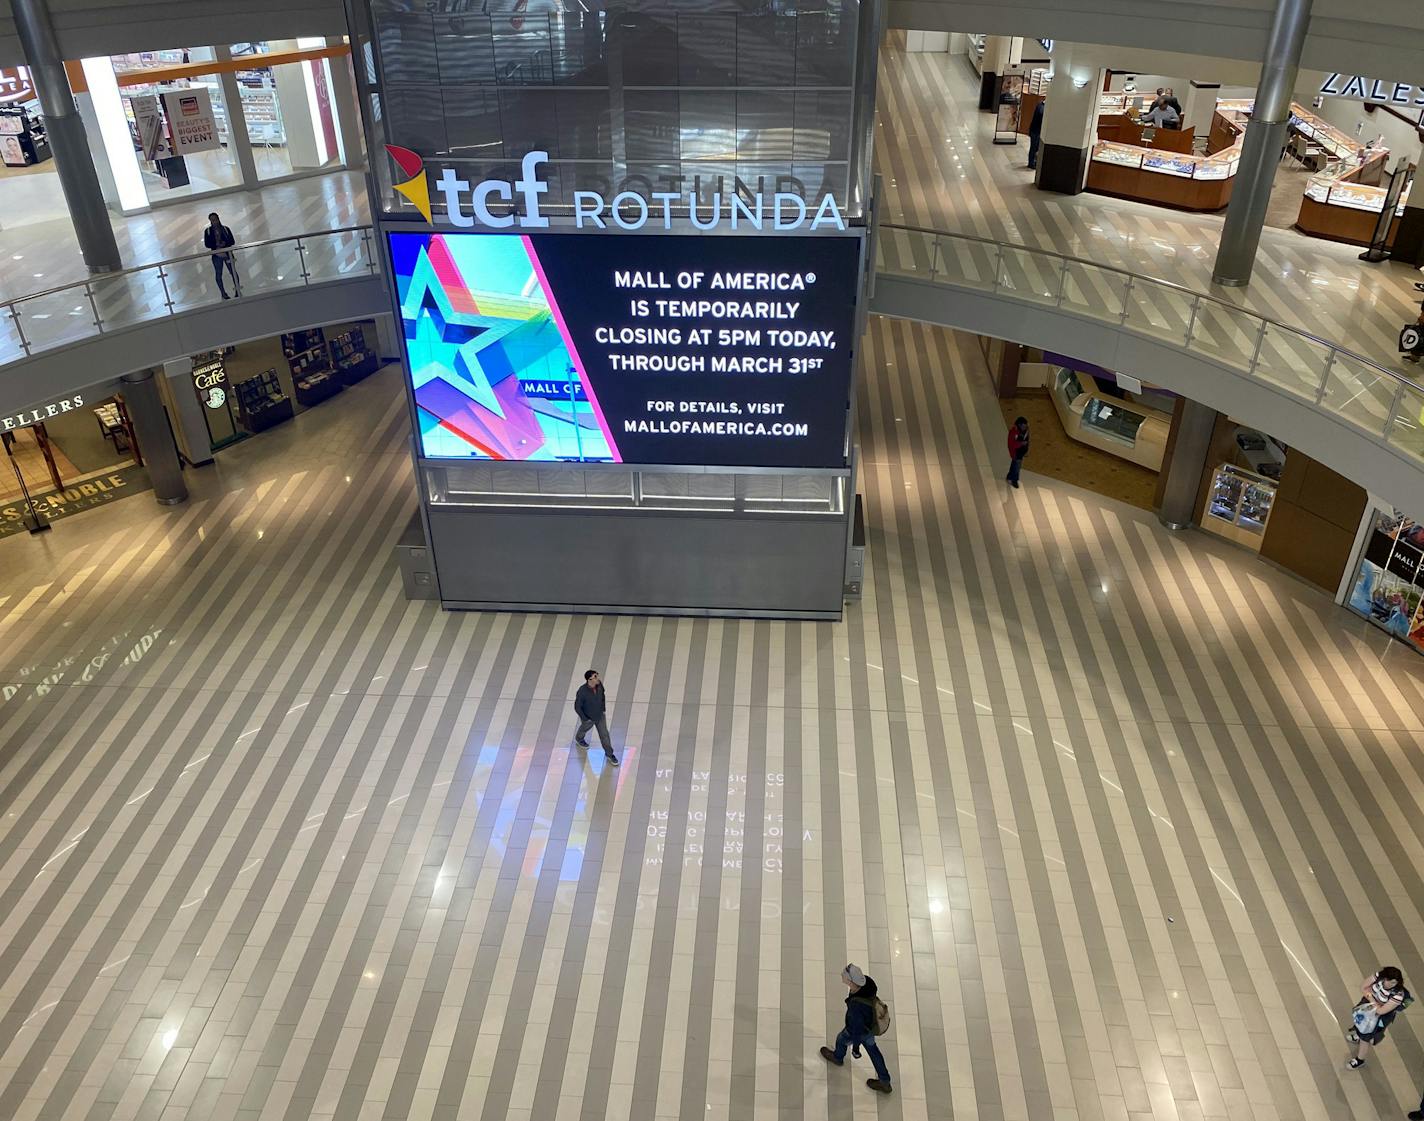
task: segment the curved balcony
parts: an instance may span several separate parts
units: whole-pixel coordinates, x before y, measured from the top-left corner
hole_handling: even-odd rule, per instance
[[[1424,488],[1424,385],[1355,353],[1207,294],[1064,254],[931,229],[881,224],[877,232],[877,269],[869,306],[872,312],[934,323],[1038,346],[1140,377],[1268,431],[1404,509],[1416,508]],[[243,296],[223,301],[214,283],[209,253],[197,253],[24,296],[0,305],[0,412],[14,412],[182,355],[320,324],[387,313],[389,302],[370,226],[354,226],[235,247]]]
[[[874,313],[926,321],[1048,349],[1129,374],[1201,402],[1273,434],[1403,508],[1416,508],[1424,491],[1424,385],[1346,349],[1204,293],[1071,256],[954,233],[882,224],[878,231],[876,276],[870,308]]]
[[[238,245],[232,250],[241,285],[241,296],[225,301],[216,286],[209,252],[191,254],[26,295],[0,304],[0,412],[16,411],[178,356],[320,324],[390,311],[371,226],[354,226]]]

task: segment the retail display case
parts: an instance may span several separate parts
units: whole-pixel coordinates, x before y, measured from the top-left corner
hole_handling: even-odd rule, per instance
[[[20,105],[0,107],[0,158],[6,166],[17,167],[29,166],[50,159],[51,152],[43,119],[38,114],[38,102],[33,102],[28,105]]]
[[[1258,551],[1265,531],[1278,487],[1277,482],[1265,476],[1232,464],[1222,464],[1216,470],[1209,486],[1201,520],[1202,528]]]
[[[1060,366],[1050,379],[1051,397],[1065,432],[1070,438],[1154,471],[1160,471],[1171,423],[1169,415],[1135,401],[1109,395],[1090,374]]]
[[[1237,145],[1210,156],[1185,154],[1100,140],[1094,144],[1086,184],[1089,189],[1107,194],[1153,202],[1188,210],[1218,210],[1229,202],[1232,181],[1239,163],[1240,149]]]
[[[271,368],[256,376],[234,386],[246,427],[252,432],[260,432],[293,417],[294,411],[291,399],[282,391],[276,368]]]

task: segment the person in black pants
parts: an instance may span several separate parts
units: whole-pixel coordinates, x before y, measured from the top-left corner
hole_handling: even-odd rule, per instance
[[[1034,108],[1028,130],[1029,144],[1027,167],[1035,170],[1041,141],[1041,134],[1046,100],[1041,98]]]
[[[574,704],[574,710],[579,719],[574,739],[579,748],[588,748],[585,736],[590,727],[595,727],[608,762],[615,766],[619,765],[619,760],[611,746],[611,739],[606,716],[606,693],[599,673],[591,669],[585,672],[585,683],[577,691]]]
[[[235,295],[241,296],[240,284],[231,247],[235,245],[235,239],[231,230],[222,223],[218,214],[214,212],[209,214],[209,224],[204,233],[204,247],[213,253],[211,257],[216,282],[223,299],[228,299],[229,295],[224,284],[224,269],[231,275]]]

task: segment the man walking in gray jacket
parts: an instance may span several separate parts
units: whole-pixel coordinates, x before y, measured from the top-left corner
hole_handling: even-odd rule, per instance
[[[615,766],[620,763],[611,746],[611,739],[606,716],[606,694],[599,673],[591,669],[585,672],[585,683],[577,691],[574,703],[574,709],[579,721],[575,735],[575,743],[581,748],[588,748],[585,736],[590,727],[595,727],[608,762]]]

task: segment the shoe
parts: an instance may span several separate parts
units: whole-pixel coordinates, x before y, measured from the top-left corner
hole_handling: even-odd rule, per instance
[[[575,742],[578,747],[582,749],[585,749],[589,746],[586,740],[576,738]]]
[[[826,1060],[838,1066],[844,1065],[844,1060],[837,1058],[834,1051],[830,1048],[825,1046],[820,1046],[820,1055]]]
[[[1365,1064],[1366,1060],[1357,1057],[1349,1060],[1347,1064],[1348,1069],[1357,1069]]]
[[[1407,1114],[1408,1121],[1424,1121],[1424,1110],[1414,1110]]]
[[[222,294],[222,300],[226,300],[230,298],[228,293],[224,292]]]
[[[876,1091],[883,1094],[888,1094],[892,1092],[892,1087],[890,1083],[875,1078],[867,1079],[867,1086]]]
[[[1016,489],[1020,489],[1020,483],[1016,480],[1012,481],[1012,486]]]
[[[615,755],[608,755],[606,758],[609,764],[616,767],[620,765],[620,759]]]

